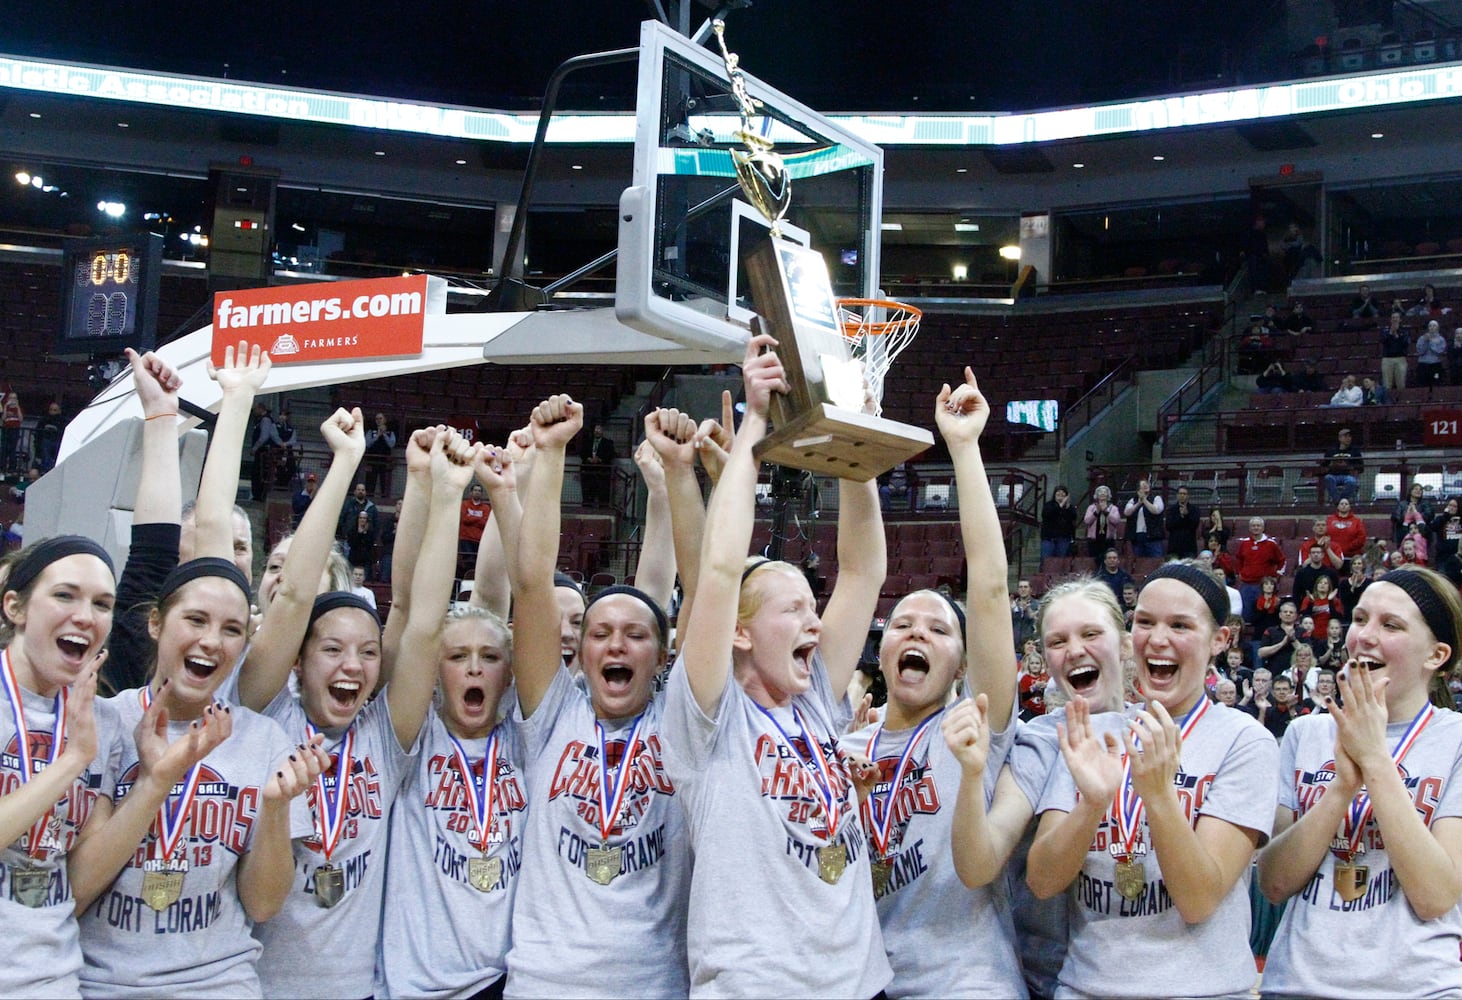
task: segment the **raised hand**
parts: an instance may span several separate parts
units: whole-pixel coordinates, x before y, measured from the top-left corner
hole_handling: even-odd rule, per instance
[[[641,441],[635,450],[633,457],[642,478],[645,482],[647,489],[652,492],[665,490],[665,468],[662,460],[647,438]]]
[[[132,370],[134,386],[145,418],[179,413],[178,394],[182,381],[173,368],[152,352],[140,355],[128,347],[125,353]]]
[[[169,788],[180,780],[187,771],[232,734],[232,715],[228,705],[216,703],[205,709],[202,718],[194,721],[187,732],[169,743],[167,734],[168,714],[164,706],[166,690],[169,682],[165,681],[139,722],[134,732],[141,770],[162,785]]]
[[[1331,713],[1337,728],[1337,746],[1345,752],[1365,776],[1380,774],[1380,769],[1393,766],[1386,742],[1387,709],[1384,694],[1390,678],[1373,678],[1368,668],[1352,659],[1337,679],[1342,703],[1331,703]]]
[[[765,417],[769,412],[772,392],[788,392],[789,388],[781,362],[774,350],[779,343],[767,333],[754,335],[748,342],[742,367],[747,411]]]
[[[864,755],[845,750],[842,753],[845,761],[860,804],[864,802],[876,787],[879,777],[879,770],[876,764]]]
[[[263,792],[265,800],[287,801],[304,792],[331,764],[331,756],[323,749],[324,735],[317,732],[307,743],[299,745],[265,786]]]
[[[876,724],[879,720],[880,715],[879,710],[873,706],[873,698],[871,694],[865,694],[854,712],[847,730],[850,733],[859,731],[869,725]]]
[[[224,394],[247,392],[252,395],[262,388],[272,367],[270,356],[257,343],[251,347],[246,341],[241,340],[236,347],[231,346],[225,347],[223,367],[217,368],[209,360],[207,367],[208,376],[215,380]]]
[[[1066,725],[1058,725],[1058,736],[1063,757],[1080,794],[1098,805],[1111,802],[1122,781],[1121,747],[1114,734],[1105,732],[1099,739],[1091,724],[1090,711],[1086,698],[1078,695],[1067,704]]]
[[[493,495],[495,491],[514,491],[516,486],[515,462],[508,450],[485,445],[477,454],[473,464],[473,472],[478,481],[489,495]]]
[[[646,441],[663,463],[689,466],[694,463],[696,450],[695,443],[697,428],[695,421],[687,414],[672,408],[658,408],[647,415],[644,422]],[[636,462],[641,462],[637,451]]]
[[[1166,708],[1159,702],[1151,701],[1145,710],[1139,711],[1123,733],[1123,741],[1131,762],[1132,788],[1145,800],[1152,799],[1165,791],[1171,795],[1179,766],[1181,746],[1181,733]],[[1140,741],[1140,750],[1135,744]]]
[[[436,425],[416,430],[409,437],[406,450],[406,462],[408,475],[429,479],[431,474],[431,452],[437,436],[446,432],[445,425]]]
[[[434,489],[438,488],[460,495],[472,478],[475,461],[483,447],[479,444],[469,443],[457,430],[449,430],[444,434],[439,434],[433,444],[431,455],[431,467]]]
[[[971,777],[982,775],[988,762],[990,733],[986,720],[988,697],[982,693],[974,700],[962,699],[947,711],[941,725],[946,745],[959,763],[966,776]]]
[[[731,392],[722,390],[722,415],[720,421],[710,417],[700,423],[694,438],[694,444],[701,462],[711,480],[713,485],[719,481],[720,475],[734,442],[734,404]]]
[[[106,651],[102,650],[94,660],[92,665],[70,686],[66,706],[65,722],[66,732],[65,745],[61,756],[69,756],[79,771],[83,770],[97,757],[98,741],[94,709],[98,672],[101,664],[105,659]]]
[[[965,382],[952,390],[948,384],[943,386],[936,399],[935,414],[936,423],[943,439],[950,444],[968,444],[976,442],[986,427],[990,413],[989,403],[980,391],[971,368],[965,367]]]
[[[540,449],[551,447],[562,450],[583,427],[583,407],[566,394],[558,394],[547,398],[534,408],[531,419],[532,434],[535,446]]]
[[[338,455],[346,458],[353,457],[358,462],[365,452],[364,433],[364,421],[361,411],[358,407],[348,412],[343,408],[338,408],[320,427],[321,434],[334,455]]]

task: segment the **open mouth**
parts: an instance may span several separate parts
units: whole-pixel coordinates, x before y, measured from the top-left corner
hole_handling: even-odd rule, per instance
[[[479,687],[470,687],[465,690],[463,694],[463,703],[467,708],[475,710],[479,709],[485,704],[485,691]]]
[[[58,638],[56,644],[58,648],[65,657],[72,660],[79,660],[84,658],[90,648],[90,643],[85,637],[67,634]]]
[[[1175,661],[1158,659],[1148,659],[1147,664],[1147,671],[1150,678],[1155,681],[1162,682],[1170,680],[1178,674],[1179,666]]]
[[[193,677],[206,680],[217,670],[219,665],[216,661],[198,657],[186,657],[183,662],[183,666],[188,674]]]
[[[920,679],[928,675],[930,667],[927,657],[922,651],[914,649],[904,650],[898,661],[898,673],[901,680]]]
[[[361,686],[359,682],[349,681],[339,681],[328,686],[327,693],[337,709],[346,710],[353,708]]]
[[[616,664],[604,666],[602,673],[607,690],[613,694],[622,694],[628,691],[633,680],[634,672],[628,667]]]
[[[1070,671],[1067,675],[1067,684],[1075,694],[1085,695],[1093,691],[1100,680],[1101,670],[1095,666],[1081,666]]]
[[[797,647],[793,652],[793,658],[800,671],[810,674],[813,655],[817,647],[817,643],[813,642]]]
[[[1365,667],[1369,671],[1373,672],[1385,669],[1386,665],[1384,662],[1365,657],[1357,657],[1354,662],[1359,666]]]

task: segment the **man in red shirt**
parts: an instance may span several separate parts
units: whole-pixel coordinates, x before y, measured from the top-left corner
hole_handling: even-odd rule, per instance
[[[459,528],[459,554],[465,556],[475,556],[491,510],[490,504],[483,498],[483,488],[475,482],[470,489],[469,499],[462,501]]]
[[[1346,560],[1363,553],[1367,539],[1367,532],[1361,519],[1353,514],[1350,500],[1343,497],[1337,502],[1336,511],[1326,518],[1326,532],[1330,537],[1332,548],[1339,552]]]
[[[1246,623],[1252,623],[1255,603],[1261,591],[1262,580],[1267,576],[1278,578],[1283,575],[1286,559],[1283,550],[1277,541],[1265,534],[1265,523],[1262,518],[1254,517],[1249,519],[1249,536],[1240,541],[1235,558],[1238,586],[1243,602],[1243,618]]]

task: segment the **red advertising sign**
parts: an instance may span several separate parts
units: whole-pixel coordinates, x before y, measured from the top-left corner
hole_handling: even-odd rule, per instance
[[[1451,408],[1429,408],[1422,411],[1423,435],[1423,445],[1430,447],[1462,446],[1462,408]]]
[[[225,348],[243,340],[267,350],[274,364],[284,364],[421,355],[423,344],[428,275],[416,275],[321,284],[295,285],[216,292],[213,308],[212,362],[222,365]]]

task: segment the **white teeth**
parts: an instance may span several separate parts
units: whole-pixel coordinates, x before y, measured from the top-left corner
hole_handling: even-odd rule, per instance
[[[340,681],[330,686],[345,691],[358,691],[361,686],[359,682],[349,681]]]
[[[1176,661],[1159,659],[1148,659],[1148,667],[1169,668],[1177,667]]]
[[[197,657],[188,657],[186,662],[197,666],[203,669],[211,669],[218,665],[216,661]]]

